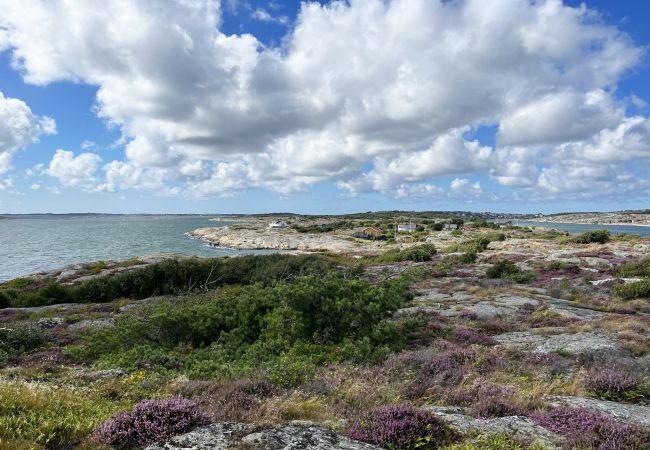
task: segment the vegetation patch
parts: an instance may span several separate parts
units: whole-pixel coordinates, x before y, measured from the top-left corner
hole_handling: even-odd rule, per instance
[[[616,400],[632,401],[644,398],[645,394],[639,379],[628,371],[623,369],[609,368],[595,368],[589,371],[585,379],[586,388],[596,396],[607,400],[618,401]]]
[[[296,385],[312,377],[316,367],[335,360],[366,361],[379,358],[405,344],[405,331],[385,319],[410,297],[404,280],[373,285],[363,280],[347,280],[335,273],[325,277],[301,277],[290,283],[230,287],[211,294],[187,298],[182,301],[165,301],[133,314],[123,314],[115,318],[115,326],[88,332],[82,345],[72,350],[76,356],[88,361],[96,360],[104,366],[134,370],[144,366],[161,370],[182,371],[195,378],[235,378],[249,375],[260,370],[266,371],[270,379],[280,386]]]
[[[171,437],[185,432],[195,427],[209,422],[208,416],[198,410],[195,403],[184,399],[173,398],[164,400],[145,400],[138,403],[132,411],[118,413],[100,425],[93,433],[92,439],[96,441],[110,446],[116,449],[131,449],[135,447],[141,447],[150,443],[163,443]]]
[[[634,261],[626,263],[618,267],[616,274],[622,277],[650,277],[650,257],[646,257],[638,261]]]
[[[78,444],[102,421],[117,411],[131,407],[127,402],[116,402],[88,392],[81,392],[67,388],[45,389],[17,384],[11,385],[1,384],[0,389],[0,445],[6,445],[4,448],[71,448]]]
[[[350,438],[397,450],[426,449],[435,449],[457,440],[457,435],[440,419],[430,412],[416,409],[406,404],[384,406],[374,409],[353,423],[347,433]]]
[[[466,241],[453,244],[445,248],[444,251],[448,253],[480,253],[486,250],[490,242],[495,241],[503,241],[507,237],[502,233],[491,233]]]
[[[590,244],[592,243],[603,244],[611,240],[611,233],[607,230],[591,230],[593,231],[588,231],[579,235],[565,238],[562,242],[567,243]]]
[[[531,414],[532,419],[538,424],[565,437],[566,441],[565,449],[592,449],[603,450],[609,449],[632,450],[637,450],[650,447],[650,432],[634,425],[623,424],[602,413],[585,408],[558,407],[547,411]]]
[[[4,290],[4,297],[8,298],[10,306],[19,307],[38,306],[65,303],[85,303],[108,302],[121,298],[140,299],[157,295],[180,295],[200,290],[207,291],[221,286],[235,284],[272,283],[277,280],[288,279],[301,275],[314,274],[324,275],[336,269],[333,262],[321,256],[258,255],[232,258],[213,258],[209,259],[197,258],[182,260],[167,260],[139,269],[110,276],[89,280],[73,286],[52,282],[43,288],[28,291]],[[3,297],[0,289],[0,303]]]
[[[624,300],[629,300],[641,298],[647,299],[650,298],[650,279],[644,279],[639,281],[630,283],[622,284],[618,285],[614,287],[614,293],[620,298]]]
[[[498,261],[486,270],[486,276],[489,278],[496,278],[503,279],[520,283],[527,283],[533,281],[535,278],[535,273],[531,271],[525,271],[521,269],[513,262],[507,259],[503,259]]]

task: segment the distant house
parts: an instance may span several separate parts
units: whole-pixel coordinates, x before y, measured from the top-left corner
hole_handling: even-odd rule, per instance
[[[286,228],[288,226],[286,222],[282,221],[274,221],[269,224],[269,228],[272,229]]]
[[[443,223],[443,228],[447,230],[457,230],[459,227],[460,226],[456,223],[445,223],[444,225]]]
[[[386,238],[383,236],[383,232],[380,228],[374,227],[366,227],[359,231],[354,233],[353,237],[362,239],[375,240],[381,240]]]
[[[402,224],[398,224],[397,229],[398,232],[405,232],[412,233],[416,231],[416,225],[412,223],[404,223]]]

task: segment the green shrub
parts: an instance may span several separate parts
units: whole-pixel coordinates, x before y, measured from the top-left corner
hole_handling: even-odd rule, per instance
[[[316,274],[323,275],[336,269],[333,262],[324,257],[316,255],[299,256],[285,255],[251,255],[233,258],[196,258],[180,260],[169,259],[146,267],[106,277],[92,279],[73,286],[68,286],[53,282],[40,289],[28,291],[16,292],[10,295],[10,306],[23,307],[68,303],[85,303],[108,302],[121,298],[141,299],[157,295],[177,295],[199,290],[209,290],[225,285],[236,284],[271,283],[277,280],[287,280],[301,275]]]
[[[553,261],[548,264],[547,268],[550,270],[565,270],[570,268],[575,267],[575,265],[564,261]]]
[[[505,239],[504,235],[500,234],[499,236],[495,235],[489,235],[483,236],[470,240],[463,242],[453,244],[444,249],[445,252],[452,253],[460,252],[471,253],[480,253],[486,250],[490,242],[494,240],[500,240],[498,239],[501,235]],[[490,239],[492,238],[498,238],[496,239]]]
[[[97,261],[86,265],[85,268],[87,270],[93,274],[98,274],[102,272],[104,270],[108,268],[108,264],[104,261]]]
[[[340,360],[370,360],[379,352],[400,348],[405,340],[396,325],[385,320],[409,297],[405,282],[401,280],[372,285],[366,281],[345,279],[336,273],[323,277],[306,276],[289,283],[278,283],[272,286],[236,286],[224,288],[215,293],[163,302],[145,308],[136,315],[124,314],[115,317],[114,327],[90,331],[84,335],[84,343],[70,352],[87,361],[97,360],[104,365],[118,365],[127,369],[149,366],[172,370],[177,368],[195,377],[234,377],[250,374],[255,368],[277,373],[276,379],[298,380],[311,373],[311,369],[295,374],[282,372],[282,363],[297,358],[306,368]],[[290,372],[295,372],[293,368],[285,367]]]
[[[650,279],[644,279],[637,282],[630,283],[626,284],[622,284],[614,287],[614,291],[616,295],[622,299],[627,300],[635,299],[640,298],[650,298]]]
[[[4,290],[0,290],[0,309],[9,307],[10,306],[13,299],[13,298],[8,292]]]
[[[650,257],[646,257],[638,261],[629,262],[622,265],[618,268],[617,273],[619,276],[626,277],[650,277]]]
[[[498,261],[486,270],[486,276],[489,278],[496,278],[508,280],[520,283],[526,283],[531,281],[535,278],[535,274],[533,272],[521,270],[515,263],[506,259]]]
[[[607,230],[591,230],[593,231],[588,231],[577,236],[567,238],[564,242],[572,243],[587,244],[592,243],[596,243],[603,244],[609,241],[611,238],[610,232]]]
[[[39,329],[32,326],[24,325],[15,325],[10,328],[6,327],[0,328],[0,350],[9,356],[13,356],[31,352],[45,347],[48,341],[44,333]]]
[[[430,261],[432,257],[436,254],[436,249],[434,245],[430,244],[421,244],[401,250],[395,249],[388,251],[376,259],[379,262],[384,263],[388,263],[404,261],[412,261],[419,262]]]
[[[488,222],[484,219],[480,219],[478,220],[470,223],[470,227],[474,229],[483,228],[495,229],[499,229],[500,225],[496,223],[492,222]]]
[[[67,303],[75,301],[72,288],[60,284],[55,282],[51,282],[43,288],[36,290],[25,291],[16,293],[14,297],[11,301],[11,306],[16,307],[30,307],[55,304]]]
[[[23,289],[35,284],[38,280],[32,277],[22,277],[20,278],[16,278],[12,280],[2,283],[0,283],[0,289]]]

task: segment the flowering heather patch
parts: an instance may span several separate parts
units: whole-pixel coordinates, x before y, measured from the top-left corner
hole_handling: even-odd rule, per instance
[[[456,433],[450,430],[443,421],[430,412],[416,409],[407,404],[385,405],[373,410],[352,424],[347,433],[349,438],[385,447],[401,450],[412,448],[415,444],[424,443],[426,438],[431,438],[428,446],[418,446],[418,448],[436,448],[456,440]]]
[[[131,412],[119,412],[96,428],[93,434],[93,439],[101,443],[120,449],[126,449],[138,446],[142,446],[152,442],[163,442],[175,435],[183,433],[196,426],[208,423],[208,417],[197,410],[195,402],[178,398],[172,398],[165,400],[145,400],[138,403]]]
[[[546,411],[532,414],[531,418],[538,424],[553,432],[563,435],[566,439],[565,449],[584,448],[599,450],[638,450],[650,448],[650,433],[637,426],[619,423],[609,416],[599,412],[584,408],[559,407]]]
[[[417,398],[423,396],[430,387],[439,384],[445,386],[453,386],[459,384],[467,374],[464,365],[478,357],[478,353],[472,350],[459,347],[452,347],[451,349],[443,353],[428,358],[428,361],[422,363],[420,372],[417,378],[404,389],[402,394],[408,398]]]
[[[392,372],[395,371],[410,370],[419,369],[435,355],[431,349],[423,349],[425,350],[404,351],[391,357],[382,365],[388,370]]]
[[[477,325],[481,330],[489,334],[500,334],[517,330],[519,328],[514,324],[500,319],[493,318],[480,322]]]
[[[514,397],[515,391],[509,387],[487,383],[477,383],[468,388],[460,388],[450,392],[445,397],[446,402],[451,404],[471,406],[475,414],[479,417],[485,418],[510,416],[517,415],[523,415],[527,412],[516,403]]]
[[[487,383],[488,384],[475,385],[474,392],[474,399],[471,406],[477,416],[484,418],[513,416],[525,414],[525,410],[514,402],[514,390],[509,387]]]
[[[626,370],[614,368],[594,368],[588,372],[585,382],[586,388],[591,391],[596,395],[603,398],[613,400],[633,400],[634,398],[643,397],[643,395],[640,391],[640,380],[636,377]]]
[[[188,382],[177,391],[181,396],[188,397],[197,402],[208,412],[213,420],[235,421],[248,419],[254,406],[258,403],[257,399],[265,398],[271,396],[274,391],[273,385],[265,381],[238,380],[227,384],[208,382]]]
[[[491,395],[488,393],[479,393],[477,400],[472,406],[474,413],[479,417],[483,418],[502,417],[524,415],[526,413],[525,409],[513,402],[512,395]]]
[[[487,346],[496,345],[497,343],[493,338],[486,334],[478,330],[473,329],[464,327],[457,327],[453,333],[452,338],[456,343],[463,344],[474,344],[483,345]]]

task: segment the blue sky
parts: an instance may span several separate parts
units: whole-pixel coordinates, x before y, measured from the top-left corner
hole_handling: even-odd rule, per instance
[[[650,3],[631,0],[612,1],[518,2],[514,0],[438,2],[420,0],[316,3],[301,7],[299,1],[202,1],[198,14],[175,2],[135,2],[127,11],[82,1],[66,3],[0,2],[5,17],[0,17],[0,89],[6,102],[5,130],[0,124],[0,213],[63,212],[247,213],[276,211],[335,213],[389,209],[547,212],[649,208],[650,188],[650,58]],[[31,22],[25,16],[62,24],[58,29]],[[504,37],[498,34],[506,25],[513,31]]]

